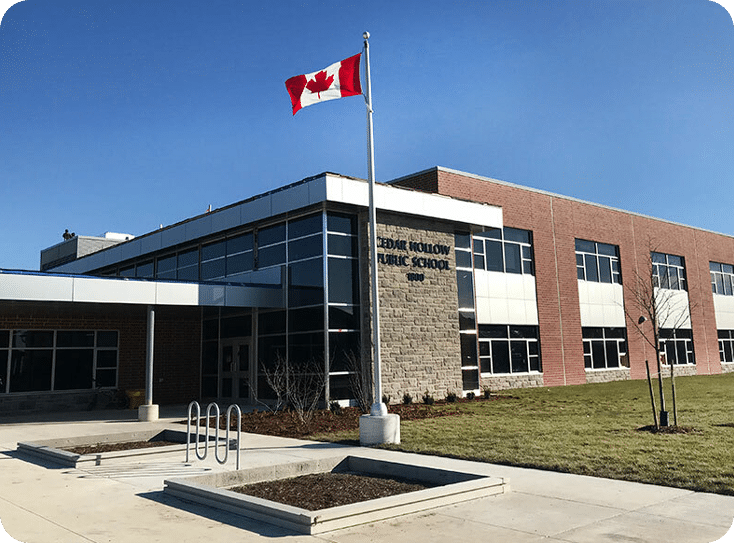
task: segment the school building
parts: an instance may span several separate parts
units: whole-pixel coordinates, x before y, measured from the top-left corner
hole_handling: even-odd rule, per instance
[[[250,404],[274,399],[264,374],[282,361],[294,368],[323,371],[326,400],[353,400],[356,373],[371,371],[370,283],[367,182],[346,176],[324,173],[139,236],[74,236],[42,251],[40,272],[0,270],[0,413],[49,409],[78,409],[103,403],[114,390],[132,391],[146,388],[146,366],[152,364],[152,393],[155,404],[185,404],[192,400]],[[674,363],[676,375],[713,374],[734,370],[734,237],[467,173],[436,167],[375,186],[383,393],[394,401],[428,392],[435,396],[530,386],[550,386],[645,378],[645,360],[654,368],[655,350],[639,334],[638,327],[652,337],[649,321],[638,325],[640,285],[646,284],[667,303],[660,317],[660,342],[666,363]]]

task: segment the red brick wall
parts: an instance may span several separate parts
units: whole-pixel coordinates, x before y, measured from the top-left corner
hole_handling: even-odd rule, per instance
[[[502,206],[504,226],[533,231],[536,268],[536,282],[544,378],[545,385],[577,384],[586,382],[575,261],[575,237],[619,246],[626,308],[631,317],[638,318],[639,310],[634,306],[632,292],[638,272],[645,273],[651,249],[685,257],[697,369],[698,374],[721,373],[713,300],[710,284],[709,261],[734,263],[734,238],[526,189],[433,168],[414,177],[401,178],[396,184],[443,195]],[[654,351],[639,335],[632,324],[627,323],[631,378],[645,378],[645,358],[654,361]]]
[[[0,329],[16,329],[117,330],[119,334],[118,388],[122,390],[145,389],[146,329],[147,313],[146,306],[94,304],[73,304],[30,302],[3,302],[0,306]],[[159,404],[186,403],[199,397],[201,313],[199,308],[157,307],[156,312],[154,364],[154,401]]]

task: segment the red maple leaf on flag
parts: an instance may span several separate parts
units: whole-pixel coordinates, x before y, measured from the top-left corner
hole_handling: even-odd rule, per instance
[[[334,80],[334,75],[332,75],[327,78],[326,75],[326,70],[317,73],[314,77],[314,79],[308,81],[306,88],[313,93],[317,93],[320,100],[320,92],[330,89],[329,88],[332,84]]]

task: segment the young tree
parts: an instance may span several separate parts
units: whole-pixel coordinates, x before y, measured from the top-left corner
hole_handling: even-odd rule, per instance
[[[660,402],[660,425],[667,425],[668,414],[666,410],[663,389],[662,360],[666,353],[662,353],[660,332],[662,328],[674,336],[678,330],[690,327],[690,305],[687,293],[687,280],[681,257],[660,253],[652,242],[648,241],[648,256],[641,268],[637,270],[633,283],[630,288],[631,302],[626,307],[625,311],[630,321],[643,339],[654,349],[656,356]],[[674,374],[674,357],[669,357],[673,405],[674,425],[677,425],[677,410]]]

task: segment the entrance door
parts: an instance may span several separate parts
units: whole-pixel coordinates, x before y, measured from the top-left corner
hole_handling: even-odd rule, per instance
[[[235,403],[249,402],[252,392],[250,385],[251,381],[250,370],[250,338],[230,338],[220,340],[220,398]]]

